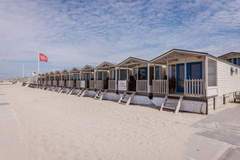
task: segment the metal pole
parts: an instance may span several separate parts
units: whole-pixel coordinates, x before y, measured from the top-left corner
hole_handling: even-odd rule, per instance
[[[37,69],[39,70],[37,70],[39,75],[40,71],[40,66],[39,55],[37,55],[38,67]]]

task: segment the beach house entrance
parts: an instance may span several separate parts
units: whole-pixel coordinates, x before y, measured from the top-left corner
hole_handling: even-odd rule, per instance
[[[185,79],[184,72],[184,64],[177,64],[176,67],[176,92],[179,93],[183,93],[184,91],[184,77]]]

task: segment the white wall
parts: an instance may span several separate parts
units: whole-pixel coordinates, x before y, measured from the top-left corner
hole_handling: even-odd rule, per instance
[[[218,92],[218,96],[223,96],[221,95],[236,91],[240,91],[240,68],[233,65],[228,64],[220,61],[217,61],[217,78]],[[231,76],[231,68],[233,68],[234,70],[234,72]],[[238,71],[239,72],[235,73],[235,69],[237,69]]]

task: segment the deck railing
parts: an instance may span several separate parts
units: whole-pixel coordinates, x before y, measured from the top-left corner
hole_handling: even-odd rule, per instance
[[[148,84],[147,86],[147,80],[136,80],[136,91],[139,92],[147,92],[147,88]]]
[[[109,85],[108,83],[108,89],[111,90],[115,90],[115,80],[110,80],[108,81]]]
[[[80,80],[76,80],[76,88],[80,88]]]
[[[59,86],[62,87],[64,86],[64,81],[62,80],[59,81]]]
[[[55,80],[53,80],[53,86],[57,86],[57,81]]]
[[[48,80],[47,83],[48,86],[51,86],[51,80]]]
[[[67,80],[66,84],[68,88],[72,88],[73,86],[73,81],[71,80]]]
[[[205,95],[205,84],[203,79],[192,79],[190,80],[184,80],[184,95],[191,96],[196,96],[194,97],[203,96]]]
[[[99,89],[103,89],[103,85],[104,81],[102,80],[97,80],[95,81],[96,87],[94,88]]]
[[[95,81],[93,80],[89,80],[89,89],[95,89]]]
[[[167,80],[153,80],[153,85],[152,89],[153,93],[158,94],[166,94],[167,92],[167,83],[168,85]]]

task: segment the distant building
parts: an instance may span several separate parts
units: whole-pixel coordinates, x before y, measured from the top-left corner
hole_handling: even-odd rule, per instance
[[[218,57],[225,60],[226,60],[234,64],[239,65],[240,65],[240,52],[230,52],[221,56]]]

